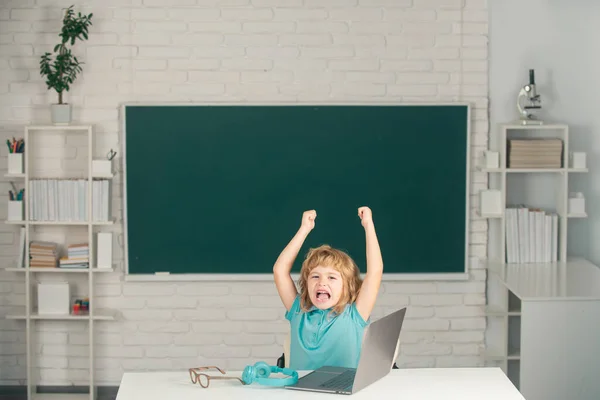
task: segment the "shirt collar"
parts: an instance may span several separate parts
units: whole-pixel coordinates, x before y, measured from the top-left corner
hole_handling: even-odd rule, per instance
[[[333,309],[331,308],[329,308],[324,310],[320,309],[313,305],[308,311],[310,313],[323,314],[327,313]]]

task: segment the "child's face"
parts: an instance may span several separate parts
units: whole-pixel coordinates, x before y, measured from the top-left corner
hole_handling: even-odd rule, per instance
[[[331,267],[317,266],[312,270],[308,276],[308,283],[307,285],[311,301],[313,305],[320,309],[327,309],[336,305],[341,297],[343,290],[343,280],[341,275],[338,271]]]

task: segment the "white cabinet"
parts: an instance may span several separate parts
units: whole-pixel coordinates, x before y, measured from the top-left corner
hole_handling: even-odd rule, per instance
[[[551,400],[599,398],[600,382],[596,373],[600,368],[600,342],[597,338],[600,326],[600,269],[586,260],[570,257],[567,246],[569,226],[576,223],[585,223],[586,208],[573,209],[569,205],[571,196],[586,198],[587,193],[581,188],[573,188],[569,176],[589,172],[582,162],[585,149],[571,149],[569,145],[569,127],[564,124],[531,125],[501,124],[490,141],[489,154],[498,154],[499,164],[492,166],[483,159],[478,170],[488,174],[488,192],[499,194],[501,207],[498,213],[486,203],[478,214],[488,222],[488,255],[483,262],[487,270],[487,290],[486,365],[501,367],[527,400]],[[578,163],[573,164],[572,152],[576,152]]]
[[[597,399],[600,394],[600,380],[597,375],[600,368],[600,341],[597,336],[600,331],[600,268],[583,259],[571,259],[567,262],[527,264],[488,263],[488,322],[486,336],[486,365],[500,366],[527,400]]]

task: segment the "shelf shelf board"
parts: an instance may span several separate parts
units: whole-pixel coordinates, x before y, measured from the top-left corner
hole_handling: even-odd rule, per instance
[[[493,214],[482,214],[478,211],[477,210],[476,214],[479,218],[492,219],[497,218],[501,218],[503,217],[503,213]]]
[[[53,179],[58,180],[70,180],[81,179],[88,180],[89,176],[75,175],[77,176],[55,176],[49,175],[41,177],[35,176],[30,176],[29,179],[32,180],[44,179],[45,180]],[[4,174],[4,178],[20,179],[24,179],[26,174]],[[92,176],[92,179],[114,179],[115,175],[114,173],[110,175],[104,175]]]
[[[566,171],[568,169],[562,168],[507,168],[504,170],[508,173],[561,173]]]
[[[478,211],[476,211],[476,213],[477,217],[487,219],[498,219],[503,217],[505,213],[493,214],[482,214]],[[565,217],[570,218],[586,218],[588,217],[587,213],[580,214],[570,213]],[[558,214],[560,218],[564,218],[564,214],[558,213],[560,214]]]
[[[488,306],[485,311],[486,315],[491,316],[520,316],[522,312],[518,311],[512,311],[504,310],[497,306]]]
[[[503,124],[499,125],[503,128],[510,130],[548,130],[567,129],[568,126],[565,124],[554,124],[550,123],[546,124],[542,123],[543,124],[524,124],[519,121],[515,121],[514,123]]]
[[[25,127],[29,130],[52,130],[56,131],[73,130],[89,130],[91,127],[91,125],[75,125],[77,124],[70,125],[64,124],[66,125],[47,125],[29,125]]]
[[[89,393],[34,393],[32,397],[35,400],[89,400],[90,396]]]
[[[29,179],[32,180],[89,180],[89,176],[87,174],[85,175],[77,174],[79,175],[67,176],[52,175],[48,175],[40,176],[30,176]],[[113,179],[115,175],[113,174],[111,175],[102,175],[96,176],[92,175],[91,179]]]
[[[29,221],[30,226],[31,225],[88,225],[90,221]],[[94,221],[93,220],[92,225],[110,225],[114,224],[114,221],[110,220],[111,221]]]
[[[479,166],[477,166],[477,170],[481,172],[490,173],[496,173],[503,172],[504,169],[502,168],[490,168]]]
[[[6,173],[8,174],[4,174],[5,179],[6,178],[13,179],[21,179],[25,178],[25,174],[24,173],[18,174],[12,174]]]
[[[25,221],[12,221],[6,220],[5,224],[18,225],[69,225],[84,226],[90,223],[87,221],[39,221],[35,220]],[[110,225],[114,225],[114,220],[110,220],[108,221],[93,221],[91,224],[95,226]]]
[[[568,171],[570,173],[585,173],[589,172],[588,168],[569,168]]]
[[[42,267],[33,267],[29,269],[30,272],[51,273],[86,273],[91,270],[88,268],[70,268],[50,267],[46,268]],[[114,268],[91,268],[92,272],[97,273],[110,272],[114,272]],[[25,268],[8,268],[4,271],[17,272],[24,272],[28,269]]]
[[[496,349],[491,348],[484,353],[484,357],[489,360],[520,360],[520,351],[517,349],[511,349],[506,353],[504,354],[500,351]]]
[[[30,314],[30,319],[35,320],[90,320],[90,314],[77,314],[79,315],[71,314],[67,315],[59,314],[54,315],[50,314],[44,314],[40,315],[35,311]],[[114,312],[107,310],[100,310],[94,312],[93,320],[103,320],[110,321],[115,320],[115,316]],[[5,315],[7,319],[24,320],[26,319],[26,314],[23,309],[23,311],[18,313]]]
[[[562,173],[566,172],[573,173],[585,173],[590,171],[586,168],[577,168],[579,169],[571,168],[492,168],[478,167],[477,169],[482,172],[489,173],[500,173],[504,172],[509,173]]]
[[[586,218],[588,217],[587,213],[580,214],[570,213],[566,216],[569,218]]]

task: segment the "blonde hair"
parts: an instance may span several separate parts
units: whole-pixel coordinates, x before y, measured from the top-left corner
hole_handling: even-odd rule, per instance
[[[300,305],[302,310],[307,311],[313,305],[310,299],[307,282],[309,275],[315,267],[320,266],[327,267],[331,267],[338,271],[341,275],[343,283],[343,291],[339,301],[334,307],[332,311],[336,314],[340,314],[348,303],[352,303],[356,300],[362,284],[362,280],[360,277],[360,271],[356,264],[346,252],[333,248],[328,245],[322,245],[318,247],[309,249],[301,268],[299,283],[300,293]]]

